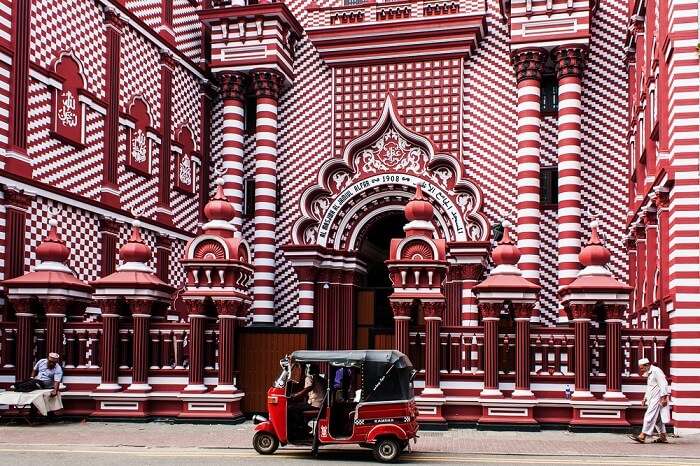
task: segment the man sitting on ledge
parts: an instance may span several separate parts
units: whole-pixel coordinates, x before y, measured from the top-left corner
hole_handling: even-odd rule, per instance
[[[40,360],[36,363],[33,369],[31,378],[17,382],[14,386],[10,387],[10,391],[23,392],[30,392],[34,390],[47,389],[52,389],[50,396],[55,397],[58,393],[61,380],[63,376],[63,372],[59,362],[60,356],[56,353],[49,353],[48,357]]]

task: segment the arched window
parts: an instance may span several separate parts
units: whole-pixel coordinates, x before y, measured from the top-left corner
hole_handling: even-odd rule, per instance
[[[194,162],[195,150],[195,143],[191,132],[188,127],[183,127],[180,131],[177,138],[177,142],[173,147],[176,157],[175,184],[176,188],[186,193],[190,194],[194,192],[195,180],[195,166]]]
[[[72,145],[82,146],[84,142],[84,106],[80,102],[80,94],[84,85],[80,65],[71,55],[62,55],[55,64],[54,69],[61,79],[61,89],[55,89],[53,95],[53,113],[52,136]]]
[[[129,115],[133,123],[133,127],[130,127],[127,132],[127,163],[128,167],[144,175],[151,175],[152,151],[152,142],[147,136],[148,129],[150,125],[150,117],[147,105],[141,98],[135,98],[129,109]]]

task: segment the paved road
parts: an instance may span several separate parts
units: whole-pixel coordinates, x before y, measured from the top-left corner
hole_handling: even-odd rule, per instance
[[[276,464],[300,465],[316,463],[357,465],[364,464],[374,464],[370,451],[361,449],[322,450],[316,462],[307,451],[283,449],[268,457],[259,455],[252,450],[241,449],[153,448],[111,447],[63,447],[3,444],[0,448],[0,463],[6,466],[47,464],[62,466],[88,465],[92,466],[129,465],[193,465],[197,464],[216,465],[246,464],[251,465]],[[683,458],[663,459],[645,456],[555,456],[533,455],[494,455],[480,454],[415,452],[402,457],[401,464],[471,464],[494,465],[608,465],[621,466],[700,465],[700,459]]]

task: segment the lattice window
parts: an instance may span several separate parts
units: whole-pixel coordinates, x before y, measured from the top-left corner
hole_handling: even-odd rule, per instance
[[[556,208],[558,200],[558,170],[556,166],[551,167],[543,167],[540,171],[540,203],[542,208],[551,209]]]

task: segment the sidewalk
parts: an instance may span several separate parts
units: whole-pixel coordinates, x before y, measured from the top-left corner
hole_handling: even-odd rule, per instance
[[[422,431],[414,450],[422,452],[434,452],[512,455],[613,456],[640,456],[666,458],[700,458],[700,435],[670,439],[671,445],[656,444],[638,445],[622,434],[600,433],[572,433],[565,431],[520,432],[481,431],[464,428],[442,432],[432,431]],[[9,425],[0,426],[0,446],[21,445],[117,447],[121,446],[155,448],[250,449],[253,430],[252,422],[235,425],[170,424],[161,422],[139,423],[119,423],[84,422],[80,423],[57,423],[37,426]]]

